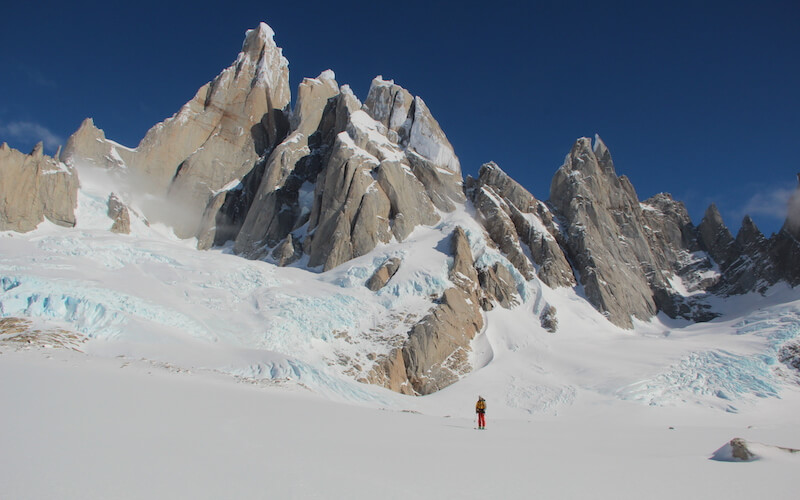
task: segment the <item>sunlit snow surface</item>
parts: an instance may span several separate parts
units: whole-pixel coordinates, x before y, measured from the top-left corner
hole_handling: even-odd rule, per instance
[[[557,414],[587,393],[656,406],[693,404],[734,411],[763,398],[779,398],[786,387],[797,387],[797,373],[776,360],[779,348],[800,334],[800,301],[796,291],[780,284],[766,294],[719,299],[711,306],[723,316],[710,323],[696,324],[659,317],[628,332],[614,327],[572,289],[550,289],[535,280],[527,282],[495,248],[488,246],[481,230],[464,209],[443,216],[436,227],[419,227],[403,243],[393,242],[325,273],[243,259],[224,249],[197,252],[192,241],[176,240],[165,227],[149,226],[134,215],[132,236],[109,233],[111,222],[105,214],[108,193],[101,182],[86,181],[79,196],[78,228],[68,230],[45,223],[29,234],[0,233],[0,312],[1,316],[37,318],[81,333],[93,340],[85,344],[86,353],[151,360],[258,380],[291,380],[329,397],[385,406],[408,406],[407,399],[355,380],[368,374],[376,359],[403,344],[410,328],[433,307],[435,299],[451,284],[448,278],[450,235],[457,225],[464,227],[478,266],[489,266],[499,262],[512,272],[522,304],[509,311],[498,307],[487,314],[485,331],[474,340],[470,361],[476,370],[452,387],[412,404],[422,411],[439,412],[467,392],[492,396],[494,415]],[[404,260],[396,276],[379,293],[370,292],[363,284],[391,256]],[[559,329],[554,335],[540,328],[539,315],[547,303],[558,309]]]
[[[730,322],[720,322],[694,327],[699,331],[717,327],[718,331],[705,334],[716,336],[720,346],[727,344],[726,339],[735,345],[737,339],[727,339],[723,336],[742,336],[751,346],[712,348],[690,352],[663,371],[651,378],[636,383],[619,391],[622,397],[643,401],[655,406],[695,400],[724,406],[730,411],[735,411],[740,403],[752,398],[780,397],[781,388],[784,383],[797,383],[796,374],[777,360],[779,347],[800,335],[800,307],[795,303],[783,306],[779,305],[748,313],[741,319]]]

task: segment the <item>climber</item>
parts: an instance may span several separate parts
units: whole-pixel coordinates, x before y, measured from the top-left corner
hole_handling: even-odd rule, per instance
[[[479,396],[476,405],[476,412],[478,416],[478,429],[485,429],[485,419],[486,403],[483,397]]]

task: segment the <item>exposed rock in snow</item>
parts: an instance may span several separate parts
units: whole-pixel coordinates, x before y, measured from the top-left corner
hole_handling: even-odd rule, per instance
[[[304,188],[312,187],[318,173],[322,168],[327,149],[323,147],[320,136],[332,134],[330,120],[322,121],[325,111],[336,114],[346,113],[356,104],[347,104],[349,98],[346,93],[341,93],[331,73],[326,71],[316,79],[306,79],[299,85],[297,106],[293,115],[294,130],[249,173],[244,189],[238,192],[220,212],[217,224],[230,226],[231,230],[217,238],[216,244],[221,244],[227,239],[236,239],[236,252],[250,258],[260,258],[264,256],[264,248],[274,246],[291,232],[307,222],[310,211],[302,196]]]
[[[292,235],[288,234],[285,240],[274,249],[272,255],[278,265],[282,267],[296,262],[302,256],[302,247],[295,245]]]
[[[113,224],[110,232],[122,234],[129,234],[131,222],[128,207],[118,198],[116,194],[112,193],[109,197],[108,202],[108,216],[113,220]]]
[[[774,264],[776,272],[776,280],[785,280],[793,286],[800,285],[800,184],[790,198],[786,220],[780,231],[772,237],[769,253],[771,260]],[[800,173],[797,180],[800,181]]]
[[[408,381],[405,369],[405,364],[403,358],[403,354],[401,349],[393,349],[389,355],[383,356],[376,360],[375,365],[363,380],[364,382],[381,386],[402,394],[413,395],[414,393],[412,388]]]
[[[294,231],[309,257],[309,266],[328,270],[372,250],[379,243],[387,243],[392,237],[402,242],[418,225],[430,225],[440,221],[435,208],[452,209],[454,202],[462,202],[460,170],[450,145],[427,110],[414,105],[407,91],[392,83],[376,79],[367,103],[362,105],[346,85],[338,89],[330,71],[315,79],[307,79],[301,84],[298,105],[293,116],[294,130],[263,161],[263,170],[259,165],[243,181],[244,189],[233,194],[220,211],[223,223],[217,220],[217,226],[231,226],[236,233],[235,252],[250,258],[259,258]],[[415,123],[429,135],[424,147],[412,148],[411,143],[402,139],[404,127],[413,130]],[[401,121],[393,114],[407,112],[410,118]],[[240,228],[234,223],[246,212]]]
[[[60,160],[71,165],[86,163],[99,167],[112,169],[117,168],[125,168],[135,156],[135,152],[111,141],[106,138],[103,130],[97,128],[91,118],[86,118],[81,124],[78,130],[69,137],[66,144],[60,154]]]
[[[259,156],[282,140],[288,127],[286,113],[290,98],[288,83],[288,63],[272,38],[272,30],[263,22],[258,28],[247,32],[241,52],[234,63],[209,83],[200,88],[193,99],[183,106],[175,115],[150,129],[135,150],[114,147],[90,121],[84,123],[68,142],[63,154],[66,159],[79,159],[100,166],[116,165],[115,154],[144,180],[148,191],[160,196],[168,195],[171,203],[183,207],[170,214],[156,214],[171,224],[179,236],[192,237],[211,229],[200,225],[202,221],[213,224],[214,218],[207,217],[201,221],[201,216],[216,192],[234,179],[241,178],[252,169]]]
[[[169,223],[180,237],[196,237],[200,250],[233,241],[232,251],[240,256],[327,272],[380,247],[414,242],[418,231],[453,231],[449,248],[436,248],[442,259],[453,258],[448,271],[443,263],[432,287],[415,287],[414,314],[394,310],[388,326],[344,322],[344,330],[326,323],[314,340],[332,335],[344,345],[338,366],[348,365],[354,378],[408,394],[429,394],[452,383],[471,370],[471,343],[485,325],[483,311],[515,308],[545,288],[575,287],[615,325],[631,329],[635,319],[650,320],[657,312],[702,322],[716,316],[708,304],[709,293],[726,295],[765,290],[782,279],[793,286],[800,284],[800,191],[792,197],[786,222],[780,232],[768,240],[747,216],[735,240],[713,204],[698,228],[693,225],[683,204],[662,193],[640,203],[628,178],[617,176],[610,151],[599,137],[578,139],[552,181],[549,202],[539,201],[492,162],[482,166],[478,178],[462,182],[461,165],[449,141],[423,100],[391,81],[375,78],[363,105],[347,85],[339,86],[331,69],[300,83],[295,110],[289,110],[288,65],[267,24],[248,31],[238,58],[170,118],[151,128],[135,150],[118,145],[87,118],[58,155],[64,163],[43,155],[41,144],[27,157],[3,144],[0,151],[0,230],[30,231],[45,218],[65,226],[75,225],[78,181],[73,169],[88,164],[131,177],[130,184],[167,199],[168,205],[159,204],[155,218]],[[387,253],[368,264],[356,264],[329,274],[359,292],[389,302],[399,300],[393,291],[401,260],[393,256],[369,274]],[[114,220],[113,232],[129,232],[136,205],[119,189],[107,199],[108,216]],[[551,332],[559,327],[555,307],[537,298],[532,322]],[[370,339],[369,364],[345,351],[356,329]],[[781,352],[783,362],[796,367],[796,349],[789,343]],[[325,315],[342,305],[333,300]],[[101,207],[109,190],[96,200]],[[90,306],[103,311],[100,301]]]
[[[589,139],[583,138],[577,141],[553,179],[550,191],[550,200],[563,218],[567,229],[566,239],[569,255],[581,278],[581,282],[591,303],[614,323],[625,328],[632,328],[632,316],[646,321],[658,311],[650,285],[663,286],[666,280],[656,265],[643,228],[640,203],[628,178],[616,176],[610,156],[604,146],[596,148],[602,155],[599,159],[593,150]]]
[[[508,309],[521,303],[521,299],[516,289],[516,282],[508,269],[498,261],[491,267],[479,270],[479,279],[480,285],[486,296],[486,300],[482,301],[482,305],[485,309],[485,304],[492,304],[497,303],[504,308]]]
[[[382,124],[389,130],[398,133],[407,120],[409,109],[413,101],[413,97],[408,91],[397,85],[392,80],[387,81],[378,76],[372,82],[363,109],[374,119]],[[393,142],[400,142],[399,137]]]
[[[716,461],[733,462],[752,462],[762,459],[764,455],[774,455],[775,453],[796,455],[800,459],[800,450],[777,446],[773,446],[750,442],[740,438],[734,438],[719,449],[715,451],[711,458]]]
[[[373,291],[377,291],[385,286],[398,270],[402,262],[400,258],[392,257],[385,262],[375,271],[366,284],[367,288]]]
[[[478,218],[492,239],[526,279],[532,279],[535,273],[533,267],[524,251],[525,246],[529,249],[533,263],[539,267],[538,276],[545,284],[552,287],[576,285],[570,264],[559,244],[559,240],[562,236],[548,207],[537,199],[500,169],[495,163],[491,162],[481,166],[478,180],[467,177],[466,190],[478,213]]]
[[[699,239],[702,246],[719,265],[724,270],[728,268],[738,256],[740,251],[731,233],[724,223],[721,215],[715,204],[711,204],[706,211],[703,219],[698,227]]]
[[[454,261],[450,273],[450,278],[457,286],[446,289],[439,302],[432,311],[410,330],[408,340],[403,348],[403,357],[409,382],[416,393],[424,395],[437,391],[453,383],[472,369],[468,359],[471,341],[484,326],[480,305],[480,294],[471,251],[464,231],[459,226],[453,234],[451,242],[454,255]]]
[[[543,308],[539,317],[541,326],[547,331],[551,333],[555,333],[558,328],[558,324],[557,309],[553,306],[548,304]]]
[[[799,371],[800,371],[800,341],[791,341],[781,347],[778,353],[778,360],[783,363]]]

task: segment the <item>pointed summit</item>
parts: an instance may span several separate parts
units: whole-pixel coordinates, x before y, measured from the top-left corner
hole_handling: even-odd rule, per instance
[[[787,233],[795,239],[800,241],[800,173],[797,173],[798,185],[797,187],[789,199],[786,219],[781,231]]]
[[[257,57],[260,55],[265,45],[275,45],[274,38],[275,33],[269,25],[263,22],[261,22],[258,27],[246,31],[245,39],[242,46],[242,52]]]
[[[598,163],[605,173],[615,173],[613,161],[610,152],[598,134],[594,134],[594,140],[593,151],[598,161]]]
[[[746,215],[743,219],[741,228],[737,234],[736,240],[742,247],[747,248],[754,244],[761,245],[765,242],[765,238],[763,234],[749,215]]]
[[[698,227],[699,241],[713,259],[724,269],[728,267],[736,258],[738,254],[736,243],[730,231],[725,224],[716,204],[712,203],[707,209],[703,219]]]

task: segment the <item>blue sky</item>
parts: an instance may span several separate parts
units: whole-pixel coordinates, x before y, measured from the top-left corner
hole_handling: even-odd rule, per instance
[[[685,202],[696,225],[709,203],[716,202],[734,235],[745,213],[750,213],[767,236],[781,227],[787,199],[797,184],[800,160],[795,151],[800,131],[800,3],[795,1],[725,2],[501,2],[373,2],[365,1],[315,2],[171,2],[17,2],[3,7],[4,27],[0,32],[0,140],[27,152],[40,139],[51,153],[90,115],[109,138],[134,147],[149,127],[176,112],[198,89],[235,60],[246,30],[265,20],[272,27],[288,61],[293,91],[301,79],[330,68],[364,100],[372,77],[381,74],[424,99],[453,144],[465,174],[475,175],[481,164],[492,159],[540,199],[548,199],[550,181],[576,138],[598,133],[609,146],[619,175],[628,175],[642,200],[662,190]]]

